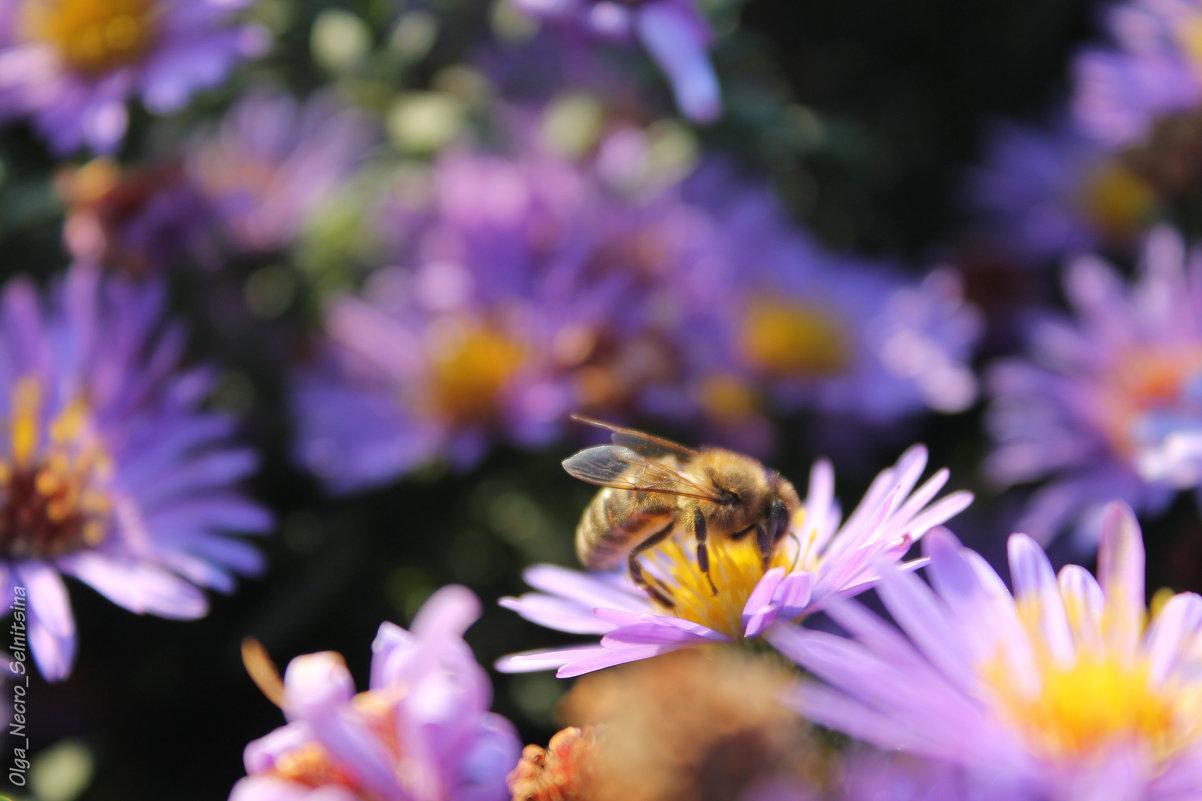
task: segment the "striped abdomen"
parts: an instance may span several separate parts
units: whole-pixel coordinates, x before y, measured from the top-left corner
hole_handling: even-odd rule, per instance
[[[676,510],[674,499],[669,496],[609,488],[605,488],[598,493],[586,509],[576,530],[576,543],[578,556],[585,567],[591,570],[609,569],[618,566],[636,545],[671,523]]]

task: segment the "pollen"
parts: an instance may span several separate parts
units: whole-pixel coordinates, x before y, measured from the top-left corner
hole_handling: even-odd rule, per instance
[[[810,304],[786,302],[771,298],[759,298],[751,301],[745,311],[740,343],[744,356],[752,366],[767,373],[782,376],[835,374],[845,368],[850,360],[843,331],[835,318],[822,309]]]
[[[765,572],[759,552],[752,536],[736,541],[712,539],[708,544],[710,570],[708,579],[697,562],[695,545],[675,536],[644,556],[646,572],[660,591],[673,602],[670,613],[738,639],[742,637],[744,629],[742,617],[748,599]],[[769,567],[789,567],[789,559],[781,548],[771,558]]]
[[[1079,205],[1087,216],[1108,238],[1118,241],[1128,238],[1138,231],[1151,214],[1156,202],[1156,194],[1148,183],[1118,160],[1109,160],[1088,175],[1078,201]]]
[[[1119,743],[1142,743],[1156,757],[1164,759],[1197,738],[1202,721],[1202,686],[1183,687],[1152,682],[1146,661],[1141,658],[1127,664],[1117,658],[1088,655],[1067,666],[1048,665],[1042,672],[1041,686],[1036,694],[1023,696],[1010,687],[1001,670],[992,671],[994,682],[999,684],[1011,718],[1037,748],[1049,757],[1070,759],[1102,754],[1108,746]]]
[[[429,379],[429,397],[433,415],[461,423],[482,422],[496,417],[503,393],[527,358],[526,348],[502,332],[493,328],[473,325],[463,326],[455,325],[434,332],[430,339],[431,373]]]
[[[104,73],[136,62],[144,55],[155,35],[155,14],[151,0],[25,0],[21,19],[26,38],[51,45],[63,63],[76,72],[92,75]]]
[[[100,544],[109,530],[113,509],[107,488],[112,472],[111,461],[90,428],[87,405],[82,402],[71,403],[49,420],[44,419],[44,390],[38,380],[28,377],[18,381],[11,394],[7,435],[9,452],[0,451],[0,556],[17,559],[55,557]]]

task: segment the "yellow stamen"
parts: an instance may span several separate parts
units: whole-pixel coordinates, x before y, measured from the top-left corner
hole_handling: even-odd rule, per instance
[[[242,639],[241,652],[244,666],[255,685],[271,703],[282,708],[284,695],[283,681],[278,670],[260,641],[252,637]]]
[[[1036,650],[1037,683],[1020,686],[1007,659],[1000,656],[980,665],[981,677],[994,689],[1004,714],[1038,752],[1052,759],[1081,760],[1104,755],[1112,746],[1137,744],[1156,759],[1164,759],[1197,742],[1202,732],[1202,679],[1186,674],[1153,680],[1148,655],[1129,652],[1130,634],[1138,639],[1146,627],[1146,614],[1136,622],[1139,632],[1123,632],[1133,622],[1122,611],[1130,602],[1112,594],[1116,588],[1111,587],[1101,617],[1102,640],[1077,642],[1075,656],[1069,661],[1053,656],[1043,641],[1040,624],[1043,608],[1037,598],[1018,598],[1018,613]],[[1088,630],[1087,612],[1066,593],[1064,600],[1073,631]]]
[[[696,546],[675,536],[644,556],[648,568],[647,573],[660,578],[656,585],[674,602],[670,613],[739,639],[744,631],[742,617],[748,598],[765,573],[753,534],[737,542],[715,539],[708,544],[710,569],[708,578],[700,569],[696,560]],[[768,567],[789,567],[791,560],[784,549],[777,549]]]
[[[1102,753],[1109,744],[1139,741],[1160,757],[1167,756],[1198,735],[1202,697],[1199,687],[1187,688],[1155,684],[1150,680],[1148,666],[1142,659],[1126,665],[1116,658],[1084,655],[1073,664],[1061,667],[1048,662],[1041,673],[1042,685],[1037,695],[1024,697],[1011,686],[1003,668],[991,671],[994,683],[999,685],[1010,715],[1016,724],[1041,751],[1052,758],[1079,757]]]
[[[1140,177],[1118,160],[1112,160],[1103,164],[1091,174],[1085,182],[1079,201],[1081,208],[1097,228],[1111,240],[1121,242],[1140,230],[1153,211],[1156,201],[1156,195],[1152,188]]]
[[[734,421],[744,419],[755,412],[758,405],[756,397],[746,382],[733,375],[716,375],[708,378],[703,383],[700,394],[702,405],[710,417],[717,420]]]
[[[26,39],[48,43],[52,46],[64,64],[76,71],[88,74],[104,73],[138,61],[146,51],[154,37],[155,15],[152,0],[25,0],[20,20]]]
[[[749,303],[745,313],[740,345],[749,363],[763,371],[781,376],[804,375],[825,375],[837,373],[846,367],[850,359],[844,334],[837,320],[823,309],[811,305],[768,298],[758,298]]]
[[[17,557],[56,556],[101,543],[109,527],[113,506],[104,488],[111,471],[111,462],[90,430],[88,406],[80,399],[43,423],[44,390],[38,380],[28,375],[17,382],[11,393],[8,453],[0,452],[0,479],[3,501],[0,505],[0,554]]]
[[[19,380],[12,395],[11,432],[11,451],[14,463],[19,467],[27,467],[39,445],[40,414],[42,398],[41,384],[35,379],[28,377]]]
[[[429,396],[433,414],[461,422],[479,422],[496,416],[501,395],[513,377],[526,361],[527,355],[525,348],[502,331],[484,327],[457,325],[439,332],[431,339],[432,357]]]

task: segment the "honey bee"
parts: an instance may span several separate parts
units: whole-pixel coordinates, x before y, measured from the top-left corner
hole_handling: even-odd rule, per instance
[[[578,479],[603,487],[586,509],[576,530],[576,547],[580,560],[588,569],[611,569],[626,559],[631,579],[668,609],[675,605],[645,576],[638,557],[678,530],[695,539],[697,564],[717,593],[710,572],[708,542],[712,539],[738,541],[753,534],[765,570],[801,502],[790,481],[749,456],[714,447],[691,448],[632,429],[574,415],[573,420],[612,431],[612,443],[584,449],[562,462],[566,471]]]

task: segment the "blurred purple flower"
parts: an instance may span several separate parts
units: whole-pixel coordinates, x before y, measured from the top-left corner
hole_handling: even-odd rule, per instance
[[[97,269],[76,265],[43,304],[28,279],[11,280],[0,301],[0,416],[7,420],[0,439],[0,596],[9,609],[19,588],[26,593],[30,648],[41,672],[50,680],[63,678],[71,670],[76,644],[74,623],[62,575],[73,576],[130,611],[186,620],[207,614],[207,602],[199,586],[227,592],[233,588],[232,574],[255,574],[262,568],[259,552],[227,532],[263,533],[272,526],[269,513],[237,491],[236,484],[256,468],[255,454],[232,443],[233,422],[228,416],[199,409],[213,385],[213,372],[201,368],[175,372],[185,344],[180,328],[168,327],[160,334],[163,286],[102,279]]]
[[[267,47],[266,32],[258,27],[234,23],[230,16],[247,4],[249,0],[0,0],[0,119],[28,116],[56,153],[66,154],[85,146],[101,154],[115,153],[125,135],[128,121],[126,100],[137,95],[152,113],[165,114],[179,110],[195,91],[219,84],[238,61],[260,54]]]
[[[722,108],[718,78],[706,53],[714,34],[693,0],[514,0],[517,7],[531,14],[601,38],[625,42],[638,41],[649,53],[669,79],[678,106],[685,116],[697,122],[711,122],[720,116]]]
[[[856,509],[841,526],[839,504],[833,497],[833,470],[824,459],[813,466],[807,497],[792,526],[791,536],[783,540],[765,573],[753,543],[710,542],[711,575],[716,594],[696,562],[696,549],[676,536],[643,556],[644,572],[675,602],[668,610],[632,583],[625,571],[590,574],[550,565],[536,565],[525,572],[526,581],[541,592],[501,600],[501,604],[535,623],[566,632],[603,635],[598,643],[511,655],[498,661],[498,670],[517,672],[556,668],[558,677],[567,677],[684,648],[757,638],[778,621],[794,620],[824,608],[834,600],[864,591],[877,581],[881,564],[895,564],[926,531],[955,515],[972,501],[969,492],[956,492],[930,503],[949,477],[942,469],[915,490],[926,463],[926,449],[916,445],[877,477]]]
[[[298,458],[337,491],[351,491],[392,479],[429,460],[443,456],[459,467],[472,465],[497,438],[528,447],[552,440],[573,410],[599,416],[684,421],[742,450],[763,454],[773,441],[767,400],[788,413],[807,406],[856,421],[884,424],[925,408],[954,412],[973,402],[977,384],[966,362],[978,334],[978,314],[963,302],[956,276],[940,270],[917,284],[884,265],[864,264],[826,254],[791,225],[769,190],[710,164],[688,177],[655,175],[640,131],[618,129],[601,138],[594,153],[575,161],[553,152],[532,135],[508,158],[452,149],[420,181],[403,183],[386,206],[381,229],[398,266],[374,273],[361,296],[336,298],[326,310],[326,337],[315,365],[297,372],[295,400],[299,422]],[[760,257],[748,264],[747,248],[755,247]]]
[[[977,385],[969,362],[982,325],[977,310],[965,302],[957,274],[940,268],[919,282],[905,277],[895,266],[831,254],[786,219],[778,201],[761,188],[733,180],[729,171],[708,163],[686,185],[686,197],[705,207],[723,233],[711,246],[707,263],[718,262],[721,278],[710,283],[708,296],[698,304],[708,318],[720,320],[716,340],[692,339],[705,349],[698,359],[725,353],[728,383],[769,397],[778,411],[792,412],[810,405],[825,415],[846,416],[878,425],[896,422],[900,417],[927,409],[949,412],[963,411],[976,399]],[[690,391],[714,405],[710,415],[720,417],[724,404],[734,417],[739,412],[738,395],[729,389],[712,395],[713,383],[721,368],[710,365],[702,387]]]
[[[1110,47],[1090,47],[1078,55],[1075,64],[1075,88],[1073,111],[1083,131],[1112,147],[1132,145],[1147,136],[1157,119],[1172,114],[1197,109],[1202,98],[1202,3],[1197,0],[1129,0],[1108,10],[1107,24],[1115,43]]]
[[[492,691],[486,674],[461,636],[479,616],[479,601],[465,587],[449,586],[437,591],[420,609],[409,631],[390,623],[382,624],[374,642],[369,689],[356,695],[353,679],[339,654],[327,652],[293,658],[284,675],[282,705],[288,724],[247,745],[244,758],[248,776],[235,784],[230,801],[350,801],[357,798],[378,801],[502,801],[509,798],[505,777],[518,762],[521,748],[516,732],[507,720],[488,711]]]
[[[985,164],[972,173],[968,194],[980,217],[984,235],[996,246],[1029,260],[1046,260],[1105,247],[1130,245],[1159,206],[1155,190],[1121,161],[1121,157],[1080,133],[1066,121],[1048,131],[1011,124],[998,124],[990,135]]]
[[[475,463],[496,438],[529,447],[553,439],[572,411],[618,413],[648,409],[647,398],[669,385],[683,384],[680,336],[685,292],[666,292],[698,261],[698,213],[665,194],[640,203],[619,196],[586,170],[562,158],[534,152],[510,159],[452,151],[438,160],[415,198],[398,193],[384,214],[381,226],[400,266],[375,270],[360,298],[344,295],[328,305],[325,321],[327,337],[317,364],[297,373],[295,396],[299,421],[298,458],[337,491],[353,490],[392,479],[427,460],[443,457],[460,468]]]
[[[1081,566],[1069,565],[1056,574],[1042,549],[1026,535],[1014,534],[1009,541],[1010,567],[1016,590],[1013,598],[993,568],[944,530],[931,531],[924,543],[933,587],[901,571],[883,570],[877,589],[900,631],[854,601],[831,606],[827,611],[851,636],[781,626],[769,631],[769,641],[830,687],[811,682],[799,690],[795,703],[812,720],[878,746],[963,765],[977,780],[1027,796],[1056,801],[1192,799],[1202,792],[1202,678],[1197,644],[1202,636],[1202,596],[1180,593],[1150,615],[1145,607],[1144,554],[1139,527],[1128,507],[1116,503],[1107,508],[1102,526],[1098,581]]]
[[[1079,319],[1050,318],[1033,331],[1031,360],[1007,359],[992,367],[988,380],[995,398],[988,421],[998,446],[986,465],[993,478],[1005,484],[1049,479],[1049,484],[1037,491],[1019,528],[1044,542],[1071,521],[1088,522],[1106,501],[1121,498],[1137,508],[1157,512],[1166,506],[1178,490],[1202,486],[1202,255],[1187,255],[1180,235],[1162,228],[1148,237],[1137,282],[1129,288],[1111,267],[1089,256],[1073,260],[1065,272],[1065,292]]]
[[[376,137],[365,116],[341,104],[332,94],[317,94],[302,104],[289,96],[261,89],[242,96],[220,125],[195,136],[187,149],[186,168],[191,180],[212,205],[230,243],[237,251],[254,254],[281,250],[293,244],[314,215],[335,202]]]

